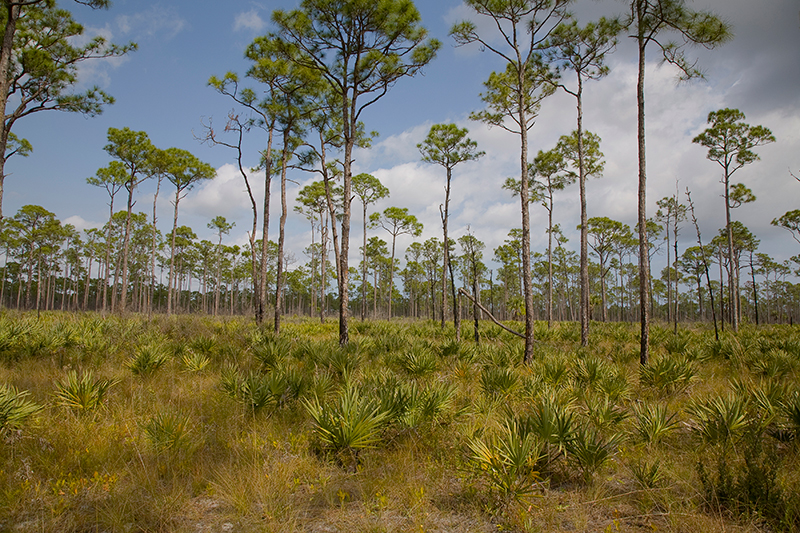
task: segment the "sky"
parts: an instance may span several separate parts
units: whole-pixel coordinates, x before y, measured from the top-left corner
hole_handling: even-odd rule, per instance
[[[80,230],[101,226],[108,218],[108,193],[85,182],[112,159],[103,149],[109,127],[145,131],[156,146],[185,148],[217,169],[217,177],[194,188],[180,203],[179,224],[191,226],[201,239],[214,240],[207,223],[220,214],[236,224],[224,243],[244,245],[253,220],[244,184],[236,169],[234,151],[201,143],[206,123],[221,129],[234,103],[207,86],[209,77],[232,71],[243,77],[250,65],[243,52],[252,39],[273,30],[270,20],[273,9],[293,9],[299,1],[114,0],[111,9],[95,11],[71,1],[59,0],[85,26],[87,35],[102,35],[117,44],[136,42],[139,49],[125,57],[84,63],[77,89],[98,85],[117,99],[100,116],[89,118],[76,114],[45,112],[20,120],[12,131],[34,144],[30,158],[13,157],[6,166],[4,214],[11,217],[24,204],[41,205]],[[675,68],[661,63],[654,49],[649,51],[646,73],[647,214],[655,215],[657,200],[690,189],[705,243],[726,224],[720,167],[692,139],[706,128],[708,112],[727,107],[741,109],[748,124],[769,127],[778,141],[757,149],[760,160],[737,171],[731,181],[747,184],[758,199],[732,213],[761,240],[760,249],[780,262],[800,253],[800,247],[786,230],[769,225],[771,220],[800,206],[800,184],[790,173],[800,177],[800,7],[796,0],[689,0],[692,8],[713,11],[732,26],[734,39],[713,50],[690,48],[686,51],[704,72],[704,79],[679,84]],[[443,44],[436,58],[417,77],[402,79],[363,115],[367,130],[380,132],[371,149],[355,153],[354,171],[374,174],[390,191],[390,197],[371,207],[371,211],[393,206],[408,208],[425,225],[421,239],[442,236],[439,206],[444,200],[445,169],[422,162],[417,147],[433,124],[453,122],[467,129],[486,156],[457,166],[453,175],[449,233],[453,239],[470,232],[485,244],[484,257],[489,262],[512,228],[521,227],[519,200],[501,188],[505,178],[519,174],[519,137],[468,119],[470,113],[484,108],[479,96],[490,73],[505,67],[497,56],[476,46],[457,47],[448,32],[454,23],[475,16],[458,0],[416,1],[425,28]],[[622,35],[616,51],[608,57],[609,76],[586,84],[584,92],[584,126],[600,136],[606,164],[603,176],[587,183],[588,217],[606,216],[635,227],[637,206],[636,55],[633,40]],[[530,137],[530,157],[554,147],[559,137],[576,129],[575,99],[562,91],[545,100]],[[560,224],[573,250],[578,248],[579,198],[576,184],[555,195],[554,222]],[[301,215],[290,211],[287,224],[287,247],[298,265],[309,261],[303,250],[311,241],[309,222]],[[606,16],[624,15],[626,4],[620,0],[576,0],[572,8],[581,24]],[[532,251],[546,252],[547,211],[535,204],[531,207]],[[165,234],[171,230],[174,190],[165,182],[158,198],[158,226]],[[254,131],[245,140],[245,165],[256,166],[266,137]],[[144,182],[136,193],[134,210],[152,214],[155,183]],[[290,209],[298,190],[317,178],[316,174],[292,171],[288,191]],[[280,206],[274,182],[269,239],[276,240]],[[686,221],[679,237],[680,250],[696,244],[695,229]],[[360,204],[355,200],[352,240],[361,243]],[[263,198],[263,174],[253,173],[256,193]],[[492,36],[492,26],[476,18],[481,35]],[[666,257],[662,254],[653,260],[654,276],[662,270]],[[398,258],[412,238],[398,237]],[[369,232],[390,242],[389,234],[373,229]],[[350,264],[357,264],[359,252],[354,245]],[[245,82],[259,92],[257,83]]]

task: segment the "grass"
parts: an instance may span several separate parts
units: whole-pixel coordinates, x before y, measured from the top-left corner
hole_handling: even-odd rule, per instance
[[[236,531],[695,531],[797,531],[800,527],[800,363],[800,327],[744,328],[740,336],[713,341],[713,332],[699,327],[654,335],[652,366],[641,370],[631,351],[636,345],[636,327],[624,324],[592,324],[591,346],[578,350],[575,324],[559,324],[547,331],[547,339],[529,366],[520,363],[519,340],[486,326],[480,346],[452,341],[452,327],[442,332],[434,322],[358,322],[352,347],[338,348],[335,325],[308,320],[287,320],[285,333],[277,338],[243,319],[196,317],[107,317],[46,313],[38,320],[31,314],[0,314],[0,531],[219,531],[233,526]]]

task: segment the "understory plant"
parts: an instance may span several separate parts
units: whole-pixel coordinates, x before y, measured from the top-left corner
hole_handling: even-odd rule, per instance
[[[4,384],[0,386],[0,436],[4,435],[7,431],[21,428],[26,420],[44,408],[26,398],[31,394],[27,391],[21,391],[12,385]]]
[[[540,473],[537,466],[542,458],[542,448],[540,440],[514,417],[505,419],[497,431],[483,437],[470,439],[468,443],[471,461],[477,474],[484,479],[500,497],[502,502],[506,502],[510,499],[521,500],[539,490]]]
[[[89,412],[101,406],[108,390],[120,380],[118,379],[95,379],[92,370],[84,371],[79,376],[76,370],[70,370],[64,379],[56,383],[56,390],[54,394],[57,404],[79,412]]]
[[[374,398],[362,395],[357,386],[348,383],[333,400],[321,400],[317,397],[307,399],[302,402],[312,421],[314,436],[317,440],[321,450],[332,453],[340,464],[354,470],[358,463],[358,456],[361,450],[377,446],[381,439],[381,432],[389,417],[389,413],[381,409],[381,403]]]

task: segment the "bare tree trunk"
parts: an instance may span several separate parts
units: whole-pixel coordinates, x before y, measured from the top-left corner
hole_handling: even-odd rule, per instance
[[[153,299],[155,292],[155,268],[156,246],[157,226],[156,228],[157,216],[156,210],[157,206],[157,200],[163,176],[159,175],[157,182],[157,187],[154,195],[153,208],[152,235],[150,267],[150,286],[148,294],[148,300],[147,304],[148,308],[148,314],[152,316],[153,310]]]
[[[585,167],[583,154],[582,95],[582,83],[581,78],[579,74],[578,79],[579,88],[577,102],[578,110],[577,114],[579,165],[579,182],[581,213],[580,252],[580,295],[579,310],[581,333],[581,346],[588,346],[590,317],[590,296],[588,254],[588,218],[586,202],[586,184]]]
[[[638,124],[637,128],[638,144],[639,181],[638,186],[638,209],[639,243],[640,319],[640,365],[647,365],[649,360],[650,298],[650,281],[646,210],[646,170],[645,147],[645,102],[644,95],[645,73],[645,44],[642,25],[642,5],[637,5],[639,34],[638,39],[638,75],[637,90]]]
[[[14,48],[13,43],[16,30],[16,24],[21,12],[21,3],[15,3],[11,5],[7,1],[3,3],[6,16],[2,44],[2,51],[0,55],[0,77],[0,115],[4,119],[0,121],[0,222],[3,218],[2,207],[5,174],[4,170],[6,148],[10,130],[7,126],[5,118],[7,98],[12,77],[8,74]]]
[[[284,256],[285,234],[285,226],[287,215],[286,184],[286,176],[288,156],[289,130],[287,129],[284,134],[284,144],[281,173],[281,213],[279,225],[279,237],[277,258],[276,281],[276,293],[274,323],[274,331],[276,335],[280,333],[280,326],[282,306],[284,267],[283,254]]]
[[[124,314],[126,310],[128,289],[128,264],[132,221],[133,193],[135,187],[134,183],[130,182],[126,187],[128,189],[127,212],[125,232],[123,247],[122,270],[122,284],[119,308],[119,312]]]
[[[731,328],[734,333],[738,332],[739,313],[738,302],[737,271],[736,273],[733,243],[733,236],[730,209],[731,209],[729,195],[729,174],[728,169],[726,166],[724,179],[725,191],[726,219],[726,229],[728,249],[728,254],[729,271],[728,275],[729,295],[729,311]]]
[[[443,261],[442,294],[441,325],[443,330],[445,326],[445,310],[447,306],[447,274],[450,264],[448,234],[449,204],[451,185],[451,169],[448,165],[447,169],[446,198],[444,206],[444,210],[441,214],[443,229]],[[456,319],[456,311],[454,306],[454,326]],[[455,299],[452,301],[455,303]]]

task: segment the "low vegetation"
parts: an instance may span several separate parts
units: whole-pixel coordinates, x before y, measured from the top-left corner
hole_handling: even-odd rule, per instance
[[[523,364],[521,341],[494,325],[481,323],[481,342],[453,342],[453,331],[428,321],[354,322],[349,346],[339,348],[337,324],[306,320],[287,321],[279,338],[245,320],[186,316],[129,317],[64,314],[18,314],[0,313],[0,531],[375,531],[523,531],[798,531],[800,517],[800,328],[791,326],[743,327],[735,337],[725,333],[718,342],[704,325],[674,332],[657,326],[651,366],[639,368],[635,327],[618,324],[593,324],[589,347],[579,348],[580,331],[577,323],[536,324],[542,339],[530,364]]]

